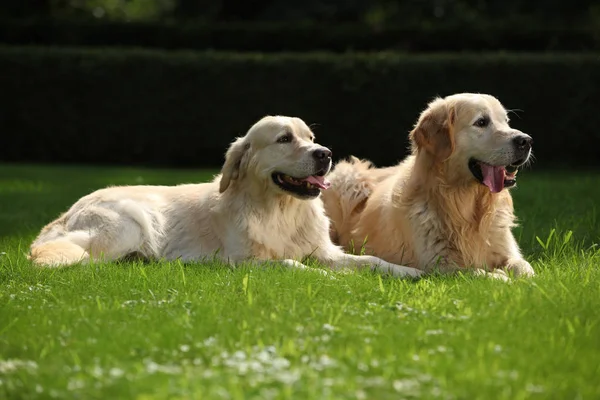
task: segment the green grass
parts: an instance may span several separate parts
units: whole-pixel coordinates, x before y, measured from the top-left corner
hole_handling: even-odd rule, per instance
[[[40,228],[82,195],[108,184],[172,184],[210,179],[212,172],[83,167],[56,167],[0,165],[0,253],[0,331],[0,398],[161,399],[273,399],[277,398],[344,399],[442,398],[447,399],[600,399],[600,252],[594,243],[600,242],[600,223],[595,205],[600,203],[600,172],[522,173],[513,195],[522,225],[515,232],[527,257],[538,273],[536,278],[508,283],[464,276],[428,277],[416,282],[385,278],[369,273],[336,273],[326,277],[313,272],[271,268],[242,267],[234,270],[218,265],[183,265],[179,263],[112,263],[53,270],[34,270],[23,255]]]

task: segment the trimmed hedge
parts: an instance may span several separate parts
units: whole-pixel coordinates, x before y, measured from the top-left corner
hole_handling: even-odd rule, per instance
[[[487,21],[479,25],[466,24],[450,25],[391,27],[377,30],[364,25],[296,24],[263,24],[234,23],[220,24],[168,23],[84,21],[46,19],[0,21],[0,43],[16,45],[105,46],[125,46],[170,49],[271,52],[330,51],[334,52],[391,50],[413,52],[456,51],[591,51],[600,51],[600,30],[589,27],[542,26],[506,21],[500,25]]]
[[[357,54],[353,55],[291,54],[276,55],[107,50],[18,48],[0,47],[0,126],[2,130],[1,161],[137,164],[159,166],[219,166],[227,146],[235,136],[243,134],[251,124],[266,114],[295,115],[314,125],[318,141],[332,149],[336,157],[355,155],[372,159],[379,165],[394,163],[406,154],[407,134],[425,105],[432,97],[466,91],[495,94],[508,108],[521,110],[512,118],[514,126],[532,135],[535,140],[536,166],[563,164],[580,165],[598,165],[600,133],[596,119],[600,102],[600,57],[591,55],[533,55],[481,54],[410,56],[394,54]]]

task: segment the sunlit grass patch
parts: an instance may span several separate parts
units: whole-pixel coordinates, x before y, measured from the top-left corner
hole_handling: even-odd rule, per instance
[[[101,168],[1,166],[0,175],[0,398],[164,399],[168,398],[271,399],[289,398],[332,399],[379,399],[420,398],[468,399],[600,398],[598,355],[600,351],[599,227],[594,206],[600,203],[600,174],[547,175],[526,172],[513,192],[521,226],[516,231],[525,254],[538,274],[535,278],[507,283],[464,275],[428,277],[417,281],[386,278],[369,272],[321,274],[278,267],[247,265],[234,269],[217,263],[143,262],[138,260],[50,270],[32,268],[23,255],[37,231],[82,195],[105,185],[130,183],[171,184],[211,179],[213,172]],[[2,191],[2,182],[39,182],[43,190]]]

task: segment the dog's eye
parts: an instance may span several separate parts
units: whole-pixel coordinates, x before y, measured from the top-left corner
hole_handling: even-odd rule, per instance
[[[286,134],[277,139],[277,143],[290,143],[292,140],[293,139],[292,134],[288,133],[289,134]]]
[[[486,127],[488,126],[490,121],[489,118],[484,116],[475,121],[474,125],[481,128]]]

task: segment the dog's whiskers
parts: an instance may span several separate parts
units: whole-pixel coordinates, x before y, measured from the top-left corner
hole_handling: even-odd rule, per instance
[[[518,109],[507,109],[507,114],[509,114],[511,113],[515,115],[520,119],[521,119],[520,115],[516,112],[524,112],[524,110]]]

